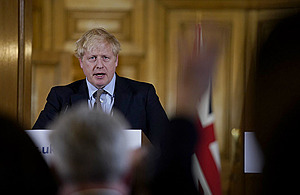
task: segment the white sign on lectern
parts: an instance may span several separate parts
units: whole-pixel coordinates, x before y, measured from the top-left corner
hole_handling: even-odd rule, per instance
[[[53,158],[54,153],[53,148],[49,139],[49,136],[53,130],[47,130],[41,129],[43,130],[25,130],[25,131],[33,141],[38,148],[47,163],[50,164],[51,160],[51,158]],[[125,135],[128,141],[129,148],[134,150],[140,148],[142,143],[142,131],[140,130],[135,130],[130,129],[126,130],[123,131],[125,131]]]
[[[257,140],[254,132],[245,132],[244,135],[244,172],[247,173],[261,173],[263,168],[264,160],[263,154],[259,144]]]

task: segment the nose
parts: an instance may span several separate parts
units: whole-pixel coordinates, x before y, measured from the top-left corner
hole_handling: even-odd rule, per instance
[[[97,58],[95,62],[95,68],[100,69],[104,68],[103,67],[103,64],[101,60],[101,58]]]

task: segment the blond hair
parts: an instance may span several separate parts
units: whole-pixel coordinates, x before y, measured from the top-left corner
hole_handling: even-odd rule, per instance
[[[111,34],[103,28],[94,28],[84,33],[76,42],[75,56],[82,59],[86,51],[89,51],[97,45],[97,44],[105,42],[109,43],[111,46],[113,54],[116,56],[118,55],[121,49],[120,43],[119,42],[115,36]]]

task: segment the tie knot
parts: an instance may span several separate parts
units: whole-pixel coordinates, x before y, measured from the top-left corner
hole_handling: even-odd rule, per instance
[[[94,92],[93,96],[95,99],[99,99],[101,95],[102,94],[106,91],[104,90],[101,88],[102,89],[99,89],[95,92]]]

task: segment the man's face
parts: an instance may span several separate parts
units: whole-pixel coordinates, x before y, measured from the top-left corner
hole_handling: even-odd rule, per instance
[[[106,42],[102,43],[99,43],[89,51],[86,51],[82,59],[79,59],[81,68],[83,69],[83,71],[89,82],[99,89],[105,87],[112,79],[116,70],[116,68],[118,64],[118,56],[113,55],[112,49],[110,44]]]

